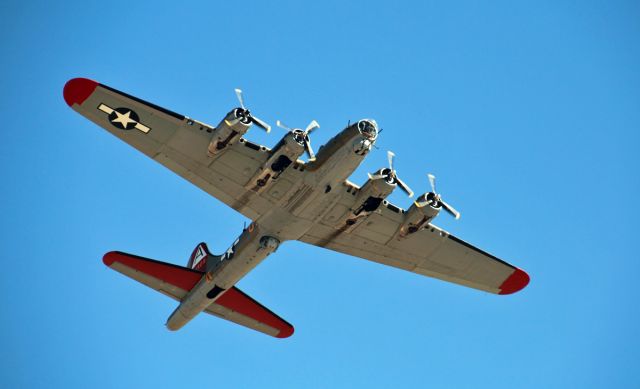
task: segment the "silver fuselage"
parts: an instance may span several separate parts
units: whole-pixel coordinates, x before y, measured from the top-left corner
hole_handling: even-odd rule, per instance
[[[207,262],[206,271],[199,283],[189,292],[169,318],[166,325],[171,330],[178,330],[214,302],[270,254],[274,252],[282,241],[297,239],[310,229],[318,218],[321,218],[330,205],[338,201],[340,195],[337,189],[348,178],[364,159],[377,139],[377,125],[372,121],[366,121],[366,131],[363,131],[363,120],[349,126],[333,138],[319,150],[316,159],[304,165],[309,174],[294,184],[289,193],[282,201],[289,204],[284,207],[278,207],[260,217],[244,230],[240,236],[225,253],[219,256],[211,256]],[[289,223],[297,219],[298,223]]]

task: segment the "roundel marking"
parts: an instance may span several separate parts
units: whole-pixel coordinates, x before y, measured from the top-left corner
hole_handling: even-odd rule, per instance
[[[139,118],[138,114],[134,111],[128,108],[119,107],[114,109],[109,115],[108,118],[112,125],[113,125],[117,128],[124,130],[130,130],[136,127],[139,122]]]

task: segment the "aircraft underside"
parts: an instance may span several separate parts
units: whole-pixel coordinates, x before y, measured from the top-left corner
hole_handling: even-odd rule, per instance
[[[178,330],[202,311],[277,337],[287,337],[293,333],[293,326],[236,288],[236,283],[287,240],[297,240],[431,277],[498,294],[511,294],[528,285],[529,277],[525,272],[435,226],[432,222],[442,209],[457,219],[461,215],[436,192],[435,176],[429,175],[431,190],[421,195],[405,210],[388,202],[385,198],[397,187],[412,198],[414,192],[400,179],[394,166],[394,153],[388,152],[389,166],[372,173],[361,188],[347,180],[368,154],[378,138],[379,130],[375,120],[364,119],[350,124],[315,153],[309,135],[320,126],[314,119],[305,129],[288,127],[278,121],[278,126],[287,131],[273,149],[250,142],[243,136],[253,125],[269,132],[271,127],[253,115],[245,106],[241,91],[236,90],[241,106],[231,110],[215,128],[88,79],[77,78],[69,81],[64,87],[64,98],[68,105],[109,132],[252,220],[223,255],[211,255],[203,242],[197,246],[185,267],[120,252],[108,252],[103,260],[106,265],[178,301],[179,305],[165,323],[170,330]]]

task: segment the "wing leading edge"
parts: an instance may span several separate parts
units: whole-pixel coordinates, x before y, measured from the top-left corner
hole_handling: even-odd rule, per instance
[[[107,266],[129,277],[178,301],[182,300],[187,294],[200,280],[204,273],[195,270],[126,253],[114,251],[105,254],[103,261]],[[204,311],[205,312],[272,336],[280,338],[290,337],[294,331],[294,327],[283,319],[256,301],[236,287],[231,287]]]

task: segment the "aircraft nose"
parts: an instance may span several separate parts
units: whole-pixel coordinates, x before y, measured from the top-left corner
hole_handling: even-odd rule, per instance
[[[358,122],[358,129],[361,134],[369,140],[374,141],[377,137],[379,132],[377,122],[372,119],[363,119]]]

